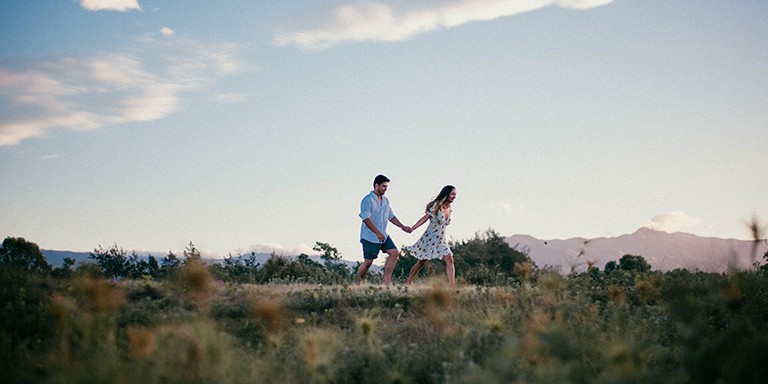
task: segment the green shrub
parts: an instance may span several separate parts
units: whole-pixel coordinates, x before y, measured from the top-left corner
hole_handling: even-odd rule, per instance
[[[521,258],[511,272],[499,263],[479,263],[464,272],[465,283],[459,290],[447,289],[443,275],[407,286],[331,284],[328,266],[305,259],[276,258],[246,273],[261,284],[238,283],[231,273],[236,261],[220,269],[202,265],[195,257],[165,269],[174,273],[166,279],[143,278],[106,279],[98,265],[82,266],[68,277],[31,273],[2,275],[0,297],[0,383],[134,382],[161,383],[523,383],[761,383],[768,373],[764,364],[768,356],[768,274],[761,270],[714,274],[679,270],[663,273],[632,267],[600,271],[594,268],[564,276],[549,270],[538,270]],[[233,276],[232,281],[217,280],[221,276]]]

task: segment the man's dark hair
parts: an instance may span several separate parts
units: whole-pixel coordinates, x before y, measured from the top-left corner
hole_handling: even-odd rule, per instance
[[[379,185],[390,181],[390,179],[385,176],[380,174],[376,176],[373,183],[374,187],[377,185]]]

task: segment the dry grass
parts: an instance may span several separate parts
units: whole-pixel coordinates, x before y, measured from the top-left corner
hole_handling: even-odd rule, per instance
[[[739,272],[728,276],[689,273],[679,274],[588,273],[566,277],[549,272],[523,271],[528,276],[520,286],[464,286],[450,290],[442,277],[409,286],[288,284],[242,285],[212,281],[205,271],[191,269],[174,282],[130,281],[110,282],[104,279],[80,278],[51,285],[40,321],[48,321],[56,335],[36,346],[15,347],[13,376],[3,382],[218,383],[399,383],[704,382],[703,378],[714,377],[721,382],[756,382],[749,379],[765,372],[762,358],[768,348],[768,276],[758,272]]]

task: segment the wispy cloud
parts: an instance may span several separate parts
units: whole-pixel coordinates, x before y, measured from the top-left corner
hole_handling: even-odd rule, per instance
[[[142,10],[137,0],[80,0],[80,4],[84,9],[92,11],[116,11],[123,12],[133,10]]]
[[[274,42],[279,45],[295,45],[305,49],[323,49],[348,41],[400,41],[409,39],[420,34],[443,28],[449,28],[475,21],[484,21],[518,14],[553,5],[565,8],[584,10],[608,4],[613,0],[457,0],[445,2],[420,1],[387,3],[381,2],[361,1],[352,5],[339,6],[334,9],[329,20],[322,21],[320,27],[300,30],[278,35]]]
[[[686,229],[690,229],[699,226],[701,223],[701,219],[693,217],[679,211],[674,211],[655,215],[644,227],[655,230],[671,233]]]
[[[248,94],[244,93],[221,93],[223,94],[218,94],[211,97],[211,101],[218,104],[232,104],[244,102],[248,99]]]
[[[172,37],[175,33],[175,31],[168,27],[164,27],[160,29],[160,33],[165,36],[168,37]]]
[[[211,84],[219,77],[243,71],[247,68],[236,58],[241,46],[234,44],[205,44],[193,41],[159,41],[150,36],[144,36],[138,41],[142,46],[139,54],[107,53],[83,58],[61,58],[31,63],[21,70],[0,67],[0,101],[14,109],[13,116],[0,116],[0,146],[15,145],[28,138],[45,136],[51,129],[91,130],[118,124],[157,120],[180,109],[182,94]]]
[[[491,204],[493,208],[501,211],[508,215],[515,215],[519,213],[523,209],[523,205],[520,203],[513,203],[515,204],[504,202],[495,202]]]

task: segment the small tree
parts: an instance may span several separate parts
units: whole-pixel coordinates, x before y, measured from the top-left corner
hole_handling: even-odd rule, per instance
[[[203,265],[201,254],[200,252],[190,240],[189,245],[188,245],[183,252],[184,258],[183,264],[187,264],[191,262],[197,262]]]
[[[52,270],[52,276],[59,278],[67,278],[71,276],[72,272],[71,267],[75,265],[75,260],[66,256],[63,260],[63,265],[60,267]]]
[[[238,254],[237,256],[233,256],[230,254],[224,258],[221,270],[226,277],[232,281],[242,283],[252,283],[256,282],[259,263],[257,258],[255,252],[251,251],[251,253],[247,255]]]
[[[324,266],[319,263],[313,260],[307,255],[303,253],[297,257],[297,262],[303,265],[310,266],[308,267],[315,268],[321,268]]]
[[[758,267],[758,268],[761,272],[768,273],[768,252],[767,250],[763,256],[764,264]]]
[[[160,268],[158,262],[156,258],[150,254],[147,258],[147,274],[152,277],[154,278],[159,277],[159,272]]]
[[[331,270],[341,257],[339,251],[334,247],[327,243],[317,242],[316,241],[316,245],[312,249],[316,251],[322,253],[321,257],[324,261],[324,264],[327,270]]]
[[[130,262],[127,255],[127,251],[119,247],[115,244],[110,249],[105,249],[100,246],[89,253],[89,258],[94,259],[102,272],[105,276],[113,278],[122,278],[129,277],[131,269]]]
[[[651,272],[651,266],[642,256],[626,254],[620,258],[618,265],[620,269],[628,271],[634,271],[642,273]]]
[[[161,260],[160,265],[158,272],[158,276],[162,278],[171,276],[175,274],[181,264],[181,262],[178,258],[173,252],[174,251],[169,251],[167,255]]]
[[[342,280],[347,277],[350,273],[346,265],[340,262],[341,254],[336,248],[327,243],[317,242],[313,249],[318,252],[322,252],[321,258],[324,260],[324,264],[325,270],[332,274],[336,275]]]
[[[466,241],[449,243],[454,255],[457,276],[468,277],[471,273],[473,276],[473,283],[481,283],[498,281],[498,274],[518,280],[521,278],[520,273],[516,266],[520,264],[529,263],[533,265],[531,259],[524,253],[510,247],[503,237],[493,230],[490,229],[481,234],[477,233],[474,238]],[[487,271],[488,273],[486,277],[475,275],[479,271]]]
[[[29,242],[22,238],[7,237],[0,247],[0,269],[7,273],[15,274],[19,273],[22,274],[33,273],[47,275],[53,270],[36,243]]]
[[[157,261],[151,254],[144,258],[137,255],[134,250],[128,259],[129,267],[129,276],[134,279],[142,278],[148,276],[154,278],[158,277],[159,266]]]

